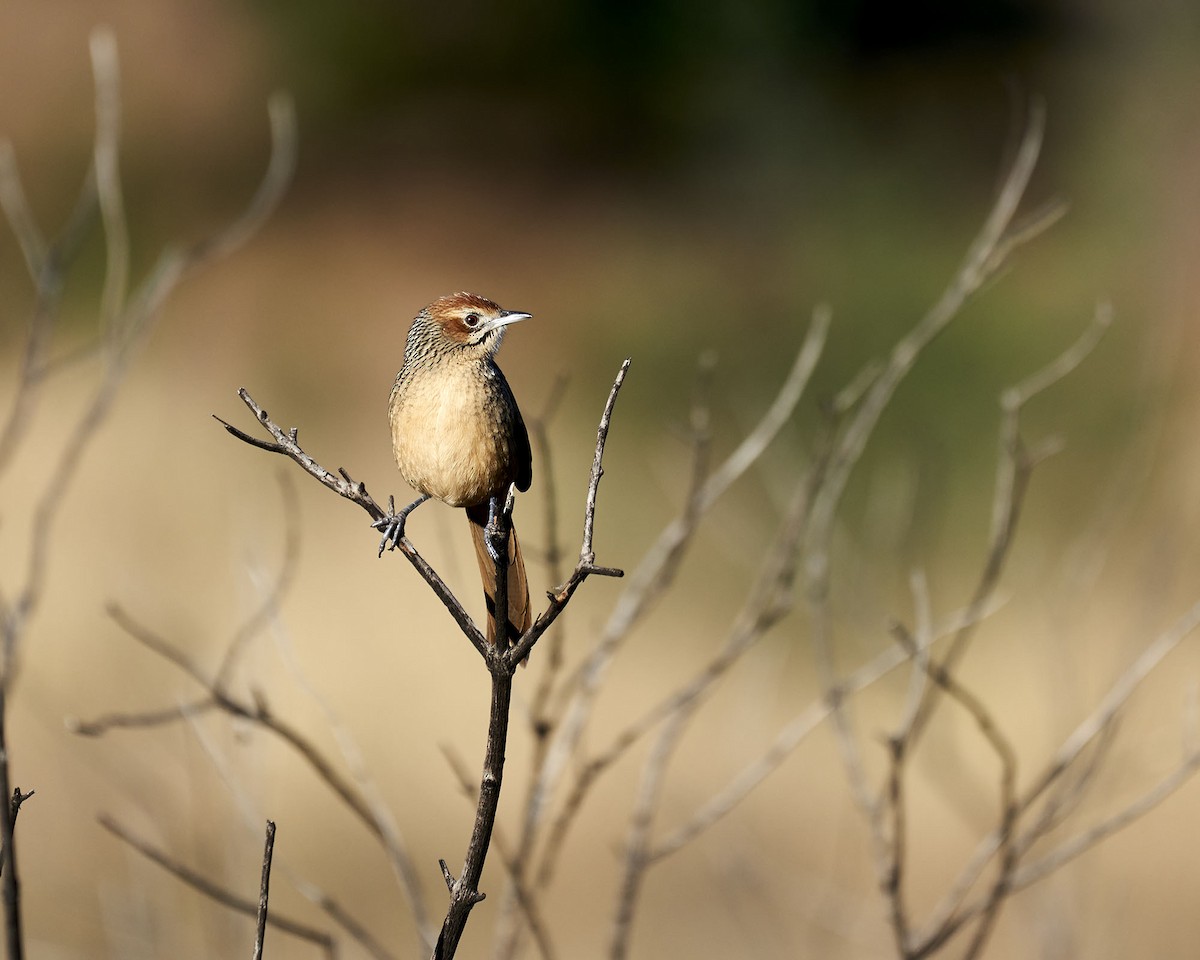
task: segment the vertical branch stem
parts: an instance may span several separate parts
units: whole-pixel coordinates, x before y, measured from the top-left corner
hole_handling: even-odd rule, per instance
[[[20,906],[20,893],[13,826],[13,810],[10,802],[11,790],[6,736],[7,702],[7,684],[0,684],[0,840],[3,844],[2,881],[2,895],[4,907],[5,935],[7,960],[23,960],[23,936]]]
[[[253,956],[253,960],[261,960],[263,951],[268,915],[269,886],[276,826],[273,821],[268,820],[266,824],[266,834],[257,918],[257,925]]]
[[[471,910],[483,897],[478,888],[491,840],[501,789],[511,702],[512,670],[497,657],[488,659],[492,678],[491,703],[488,736],[475,820],[462,872],[457,880],[453,880],[443,863],[443,870],[450,892],[450,902],[441,932],[432,955],[433,960],[449,960],[454,956]]]

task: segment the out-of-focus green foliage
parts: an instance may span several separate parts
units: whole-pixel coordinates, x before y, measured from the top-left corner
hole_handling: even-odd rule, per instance
[[[1043,44],[1061,31],[1065,16],[1057,3],[1003,0],[967,5],[935,0],[897,6],[876,0],[785,2],[781,0],[726,0],[702,5],[669,0],[643,2],[583,0],[560,4],[471,2],[447,4],[370,2],[331,4],[318,0],[254,0],[295,80],[326,124],[387,120],[421,108],[431,98],[478,126],[482,149],[488,141],[487,115],[500,108],[525,110],[544,150],[603,163],[637,164],[686,151],[715,116],[734,123],[737,113],[787,106],[794,98],[834,93],[880,63],[960,61],[966,49],[978,69],[996,72],[1010,67],[1023,48]]]

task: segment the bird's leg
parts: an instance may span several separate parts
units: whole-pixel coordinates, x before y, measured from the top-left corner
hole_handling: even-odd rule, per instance
[[[501,557],[507,555],[507,543],[509,535],[509,531],[502,528],[501,521],[501,512],[504,501],[500,497],[494,496],[489,499],[488,520],[484,530],[486,547],[493,561],[498,565],[501,561]]]
[[[383,532],[383,537],[379,546],[379,558],[386,549],[395,549],[404,535],[406,520],[412,511],[429,499],[431,495],[426,493],[397,513],[394,510],[394,497],[389,496],[389,507],[386,515],[372,523],[372,527]]]

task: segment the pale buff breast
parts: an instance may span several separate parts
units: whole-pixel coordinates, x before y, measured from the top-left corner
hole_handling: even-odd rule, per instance
[[[453,506],[472,506],[501,491],[509,471],[509,452],[507,443],[487,413],[490,407],[486,382],[476,377],[446,375],[442,370],[441,375],[416,377],[393,392],[390,409],[394,454],[400,473],[411,486]]]

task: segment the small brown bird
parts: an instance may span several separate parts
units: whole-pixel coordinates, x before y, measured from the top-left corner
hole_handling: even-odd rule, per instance
[[[437,299],[416,314],[407,336],[403,363],[391,392],[389,414],[395,459],[402,477],[422,495],[398,514],[376,523],[385,533],[383,545],[400,539],[407,514],[431,497],[467,511],[488,608],[487,639],[495,643],[495,563],[499,562],[497,519],[512,483],[522,493],[531,486],[531,452],[528,433],[509,384],[493,359],[508,325],[531,317],[528,313],[505,310],[486,298],[468,293],[457,293]],[[508,543],[508,641],[514,642],[531,624],[529,591],[521,549],[514,528]]]

